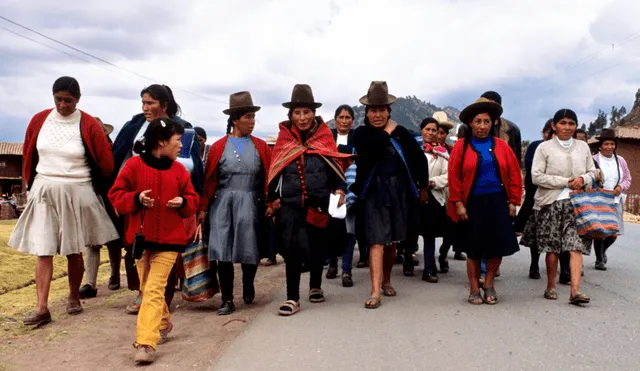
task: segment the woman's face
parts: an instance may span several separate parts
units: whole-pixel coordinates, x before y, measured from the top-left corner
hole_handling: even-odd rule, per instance
[[[429,123],[423,128],[421,132],[423,141],[425,143],[431,143],[438,142],[438,130],[435,123]]]
[[[558,139],[565,141],[571,139],[577,129],[577,123],[569,118],[563,118],[558,122],[552,124],[554,130]]]
[[[386,106],[371,106],[368,110],[366,115],[371,125],[374,127],[382,129],[386,126],[389,120],[390,114]]]
[[[616,145],[615,141],[611,140],[606,140],[601,144],[600,149],[601,154],[602,154],[607,157],[611,157],[616,149]]]
[[[167,111],[167,104],[162,105],[158,100],[156,100],[147,93],[144,93],[142,97],[142,107],[143,113],[147,121],[151,121],[157,118],[168,117]]]
[[[297,107],[292,110],[291,118],[294,124],[300,132],[305,132],[311,129],[314,122],[314,114],[313,110],[307,107]]]
[[[234,132],[240,136],[243,137],[250,135],[253,131],[255,126],[255,112],[247,113],[240,117],[240,119],[233,121],[234,127]]]
[[[182,149],[181,134],[174,134],[169,140],[165,141],[160,141],[159,144],[161,149],[160,153],[161,157],[168,158],[175,161],[179,156],[181,149]]]
[[[448,135],[448,134],[447,130],[443,127],[439,127],[437,133],[437,138],[436,140],[440,143],[444,144]]]
[[[353,125],[353,118],[347,109],[343,109],[335,119],[336,125],[337,130],[339,134],[346,135],[351,129]]]
[[[80,100],[74,97],[66,91],[61,91],[53,94],[56,109],[59,114],[64,117],[68,116],[72,114],[76,111],[76,106],[79,101]]]
[[[544,141],[551,139],[552,135],[550,130],[547,130],[542,132],[542,136]]]
[[[491,117],[486,113],[481,113],[476,115],[472,121],[470,127],[471,125],[472,135],[476,138],[483,139],[488,137],[493,124]]]

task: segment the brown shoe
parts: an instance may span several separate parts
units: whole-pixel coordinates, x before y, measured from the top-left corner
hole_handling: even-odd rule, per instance
[[[160,330],[160,339],[158,342],[158,344],[163,344],[167,342],[168,340],[168,334],[172,331],[173,327],[173,325],[170,321],[169,324],[167,328],[163,330]]]
[[[137,346],[137,351],[135,355],[135,362],[141,364],[149,364],[154,362],[156,357],[156,351],[150,346],[142,345]]]
[[[44,312],[35,311],[28,315],[24,318],[23,322],[25,326],[30,326],[35,325],[37,328],[51,322],[52,320],[51,315],[48,309]]]
[[[66,309],[66,310],[69,315],[76,315],[84,311],[80,301],[78,300],[73,300],[69,299]]]

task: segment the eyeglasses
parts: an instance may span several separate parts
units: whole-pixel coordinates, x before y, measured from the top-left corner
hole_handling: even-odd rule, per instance
[[[63,97],[59,97],[55,96],[54,97],[55,102],[59,103],[63,102],[69,104],[70,104],[74,102],[74,98]]]

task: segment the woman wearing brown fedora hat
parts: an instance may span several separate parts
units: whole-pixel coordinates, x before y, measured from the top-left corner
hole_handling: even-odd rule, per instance
[[[283,103],[284,107],[289,109],[288,115],[289,119],[279,124],[280,130],[274,149],[268,176],[270,200],[274,200],[269,215],[274,209],[279,211],[276,216],[277,230],[281,237],[282,244],[280,254],[284,257],[286,266],[287,299],[280,307],[279,314],[285,316],[293,315],[300,310],[300,280],[302,264],[307,263],[310,272],[309,297],[310,302],[315,303],[323,302],[325,298],[321,285],[324,262],[329,255],[327,240],[329,221],[328,206],[331,193],[340,195],[339,205],[344,204],[346,186],[344,172],[352,155],[339,153],[331,131],[319,116],[315,116],[316,109],[322,105],[314,100],[311,87],[305,84],[299,84],[294,86],[290,102]]]
[[[499,301],[494,286],[494,281],[503,257],[516,253],[519,249],[513,224],[513,219],[522,196],[522,178],[517,158],[506,142],[492,136],[492,125],[502,112],[501,106],[484,98],[481,98],[461,111],[460,120],[469,127],[463,138],[456,142],[451,154],[448,171],[450,195],[448,205],[448,215],[456,224],[456,248],[467,254],[467,270],[470,288],[469,304],[495,304]],[[487,260],[487,273],[484,286],[485,290],[484,299],[480,294],[480,266],[482,258]]]
[[[396,291],[391,284],[391,270],[395,261],[397,242],[408,241],[407,246],[416,246],[419,230],[418,216],[419,212],[419,201],[426,204],[428,197],[428,164],[423,152],[412,135],[403,127],[390,120],[391,106],[396,100],[395,96],[389,94],[386,81],[372,81],[367,94],[359,100],[366,106],[365,125],[355,130],[354,145],[358,155],[356,180],[350,189],[360,198],[357,220],[359,232],[370,247],[369,255],[372,287],[370,296],[365,303],[366,308],[373,309],[380,306],[381,291],[386,296],[396,296]]]
[[[222,300],[222,305],[218,312],[219,315],[227,315],[236,311],[233,299],[234,275],[234,262],[242,265],[243,297],[245,304],[251,304],[255,297],[254,279],[260,259],[260,230],[266,209],[266,177],[270,161],[270,150],[266,142],[251,135],[255,125],[255,114],[261,107],[254,105],[250,93],[245,91],[232,94],[230,98],[230,107],[222,112],[229,115],[227,135],[213,144],[208,153],[205,174],[204,189],[199,208],[198,224],[202,226],[208,213],[210,229],[209,234],[209,261],[217,261]]]
[[[626,160],[616,153],[617,143],[615,132],[611,129],[604,129],[601,134],[596,138],[599,142],[599,152],[593,158],[596,164],[598,164],[604,176],[604,189],[615,192],[617,204],[616,210],[620,231],[619,235],[624,234],[624,225],[623,210],[626,197],[625,193],[629,188],[631,184],[631,175]],[[594,240],[594,248],[596,256],[595,268],[602,271],[606,271],[607,257],[606,252],[608,248],[612,246],[618,236],[612,236],[604,239],[600,239]]]

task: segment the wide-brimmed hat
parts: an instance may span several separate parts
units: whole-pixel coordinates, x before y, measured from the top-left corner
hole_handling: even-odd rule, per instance
[[[607,140],[611,140],[615,141],[616,140],[616,136],[614,130],[610,129],[603,129],[600,135],[596,136],[596,138],[595,139],[601,142],[603,142]]]
[[[103,123],[103,121],[98,117],[94,117],[102,126],[103,129],[106,135],[109,136],[114,130],[114,126],[109,124]]]
[[[380,106],[389,105],[395,103],[397,99],[395,96],[388,93],[388,87],[386,81],[372,81],[370,85],[369,89],[366,95],[360,98],[359,102],[364,105],[369,106]]]
[[[291,100],[282,104],[285,108],[292,108],[298,106],[308,106],[314,108],[318,108],[322,106],[322,103],[316,102],[314,98],[312,90],[310,86],[306,84],[296,84],[293,89],[291,96]]]
[[[491,117],[496,119],[502,115],[503,109],[501,105],[490,100],[485,98],[481,97],[472,104],[469,105],[463,109],[458,118],[464,123],[469,125],[475,116],[481,113],[488,113]]]
[[[455,127],[455,124],[449,121],[448,119],[448,115],[443,111],[438,111],[434,113],[432,117],[438,121],[439,125],[448,131]]]
[[[229,115],[236,112],[257,112],[262,108],[259,106],[255,106],[253,102],[251,94],[247,91],[242,91],[231,94],[229,100],[229,108],[224,110],[223,109],[223,113]]]

